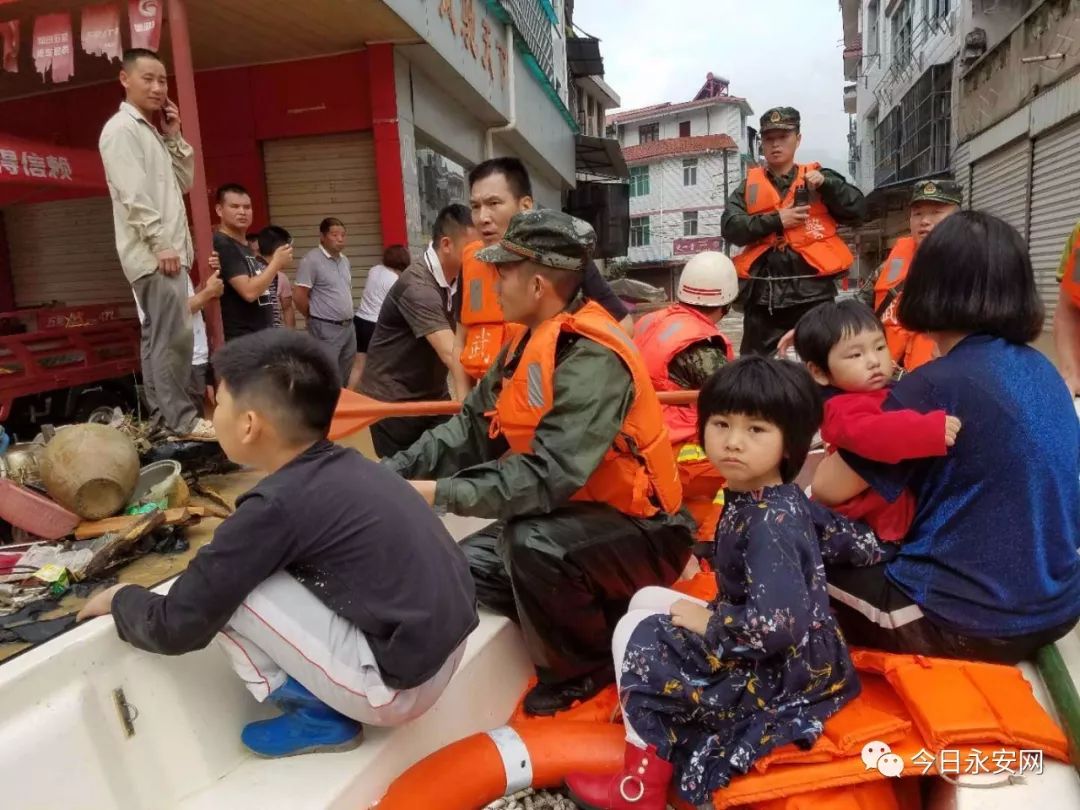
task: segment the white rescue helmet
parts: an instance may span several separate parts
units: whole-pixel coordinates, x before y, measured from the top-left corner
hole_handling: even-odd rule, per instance
[[[676,297],[680,302],[705,307],[717,307],[729,305],[737,298],[739,290],[737,272],[733,263],[724,253],[713,251],[704,251],[692,257],[685,265],[681,273]]]

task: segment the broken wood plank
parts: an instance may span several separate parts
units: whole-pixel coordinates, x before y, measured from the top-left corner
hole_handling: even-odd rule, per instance
[[[121,534],[128,530],[142,515],[125,515],[94,521],[86,521],[78,525],[74,532],[75,540],[83,540],[111,533]],[[183,507],[164,511],[163,525],[182,525],[194,518],[204,517],[201,507]]]
[[[135,516],[135,523],[120,532],[106,534],[101,538],[103,542],[83,574],[83,579],[91,579],[100,575],[111,567],[118,558],[143,537],[166,523],[166,513],[158,510],[148,513]]]

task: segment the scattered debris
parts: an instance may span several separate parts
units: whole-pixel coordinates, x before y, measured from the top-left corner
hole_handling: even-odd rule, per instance
[[[165,513],[159,510],[136,517],[134,523],[123,532],[106,534],[100,540],[104,541],[94,555],[84,574],[84,578],[93,578],[107,571],[126,551],[143,537],[165,523]]]

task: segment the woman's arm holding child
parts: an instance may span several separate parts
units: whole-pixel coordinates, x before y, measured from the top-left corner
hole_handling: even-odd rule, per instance
[[[819,541],[822,558],[826,564],[856,567],[865,567],[888,561],[894,557],[898,549],[898,544],[881,542],[870,528],[863,524],[854,522],[833,512],[817,503],[810,501],[809,506]]]

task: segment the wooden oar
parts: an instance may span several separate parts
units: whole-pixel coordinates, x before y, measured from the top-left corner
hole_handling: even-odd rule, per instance
[[[347,389],[342,391],[331,427],[329,438],[335,441],[363,430],[381,419],[390,417],[452,415],[460,410],[462,404],[452,401],[426,401],[391,403],[383,402]],[[659,401],[663,404],[676,405],[696,403],[698,391],[658,392]]]

